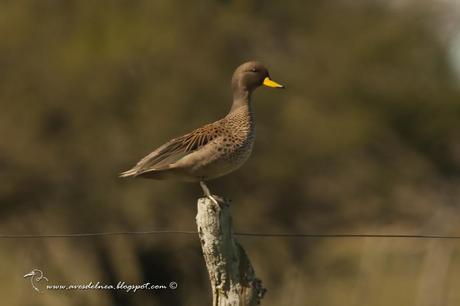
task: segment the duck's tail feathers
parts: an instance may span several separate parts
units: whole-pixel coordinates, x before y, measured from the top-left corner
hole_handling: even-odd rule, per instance
[[[121,178],[130,177],[136,177],[138,174],[138,170],[135,168],[128,170],[119,174],[120,179]]]
[[[138,177],[156,179],[163,179],[169,174],[170,170],[174,170],[171,164],[167,164],[169,165],[164,165],[159,167],[147,169],[143,169],[138,167],[137,166],[131,169],[121,173],[119,175],[120,178],[131,177],[135,178]]]

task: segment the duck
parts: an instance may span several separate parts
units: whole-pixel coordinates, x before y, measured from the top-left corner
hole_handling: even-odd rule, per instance
[[[240,168],[251,155],[256,135],[254,113],[252,105],[252,93],[260,86],[277,89],[282,89],[286,87],[271,79],[269,72],[266,67],[257,61],[250,61],[242,64],[234,71],[231,81],[233,98],[230,110],[226,116],[214,122],[207,124],[181,136],[172,139],[162,145],[140,160],[135,166],[119,175],[123,178],[142,178],[158,180],[172,180],[192,182],[199,182],[205,196],[218,205],[221,200],[218,196],[211,194],[206,182],[226,175]]]

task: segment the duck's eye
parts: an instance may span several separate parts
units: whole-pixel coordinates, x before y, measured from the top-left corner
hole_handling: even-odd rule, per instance
[[[256,68],[252,68],[251,71],[252,72],[257,72],[257,69]]]

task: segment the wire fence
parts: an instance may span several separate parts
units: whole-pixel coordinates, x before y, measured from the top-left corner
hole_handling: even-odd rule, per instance
[[[268,238],[393,238],[416,239],[441,239],[460,240],[460,236],[450,235],[425,234],[421,235],[401,234],[319,234],[297,233],[268,233],[246,232],[235,232],[234,235],[241,237]],[[146,231],[125,231],[103,232],[74,233],[50,234],[0,234],[0,239],[35,239],[58,238],[78,238],[99,237],[122,236],[162,235],[189,235],[194,236],[198,234],[198,231],[178,230],[150,230]]]

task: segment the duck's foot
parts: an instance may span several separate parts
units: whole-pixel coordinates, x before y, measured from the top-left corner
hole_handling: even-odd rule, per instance
[[[215,196],[211,195],[207,196],[215,205],[220,206],[220,202],[217,200]]]
[[[220,205],[224,205],[227,203],[226,199],[216,195],[212,195],[209,189],[205,183],[204,181],[200,181],[200,185],[203,190],[205,196],[210,199],[213,203],[220,207],[222,206]]]

